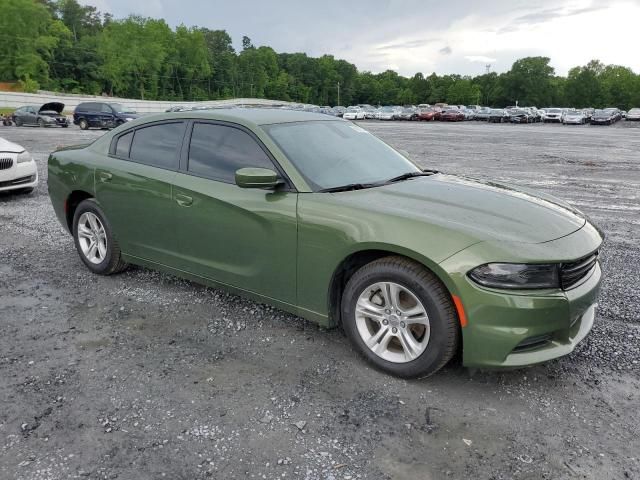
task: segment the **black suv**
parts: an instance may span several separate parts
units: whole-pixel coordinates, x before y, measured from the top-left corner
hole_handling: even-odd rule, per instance
[[[91,127],[104,128],[113,128],[138,117],[134,112],[126,109],[123,105],[116,103],[90,102],[78,104],[73,115],[73,122],[82,129],[86,130]]]

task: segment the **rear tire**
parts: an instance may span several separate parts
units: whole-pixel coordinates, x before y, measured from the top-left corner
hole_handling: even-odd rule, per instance
[[[460,339],[459,324],[451,296],[446,288],[434,274],[423,266],[404,257],[390,256],[371,262],[360,269],[350,278],[344,291],[342,302],[342,325],[347,336],[363,356],[378,369],[403,378],[422,378],[432,375],[450,361],[457,351]]]
[[[44,120],[42,120],[41,118],[37,120],[37,123],[40,128],[44,128],[45,126]]]
[[[94,199],[88,199],[81,202],[76,209],[73,220],[73,231],[74,243],[82,261],[94,274],[109,275],[123,271],[127,265],[122,259],[119,245],[113,234],[111,226],[102,210]],[[92,250],[93,244],[97,246]]]

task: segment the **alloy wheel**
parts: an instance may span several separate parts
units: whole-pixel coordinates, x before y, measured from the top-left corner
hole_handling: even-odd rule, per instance
[[[404,286],[391,282],[380,282],[369,286],[361,293],[356,303],[355,316],[357,330],[362,340],[369,349],[378,356],[387,361],[395,363],[405,363],[415,360],[424,352],[429,342],[430,334],[430,321],[425,308],[416,295]]]
[[[90,262],[97,265],[103,262],[107,254],[107,241],[106,232],[104,227],[98,216],[91,212],[85,212],[79,217],[77,228],[78,241],[82,252],[86,259]]]

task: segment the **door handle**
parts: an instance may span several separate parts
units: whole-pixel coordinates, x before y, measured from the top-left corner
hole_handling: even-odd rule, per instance
[[[181,206],[186,207],[191,206],[193,202],[193,198],[189,196],[181,194],[176,194],[175,197],[176,202]]]
[[[98,173],[99,180],[104,183],[109,182],[112,180],[113,176],[111,173],[103,171],[102,171]]]

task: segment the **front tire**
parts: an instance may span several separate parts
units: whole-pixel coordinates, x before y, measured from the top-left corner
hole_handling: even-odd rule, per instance
[[[427,377],[436,372],[452,359],[457,350],[460,336],[457,317],[450,294],[437,277],[422,265],[402,257],[390,256],[369,263],[356,272],[347,283],[342,299],[342,322],[344,331],[353,344],[368,361],[381,370],[403,378]]]
[[[122,259],[119,245],[113,234],[110,224],[103,212],[94,199],[88,199],[81,202],[76,209],[73,220],[73,234],[75,246],[84,264],[94,273],[102,275],[110,275],[123,270],[128,266]]]
[[[79,120],[78,125],[81,130],[87,130],[89,127],[89,125],[86,119],[85,120],[84,118]]]

